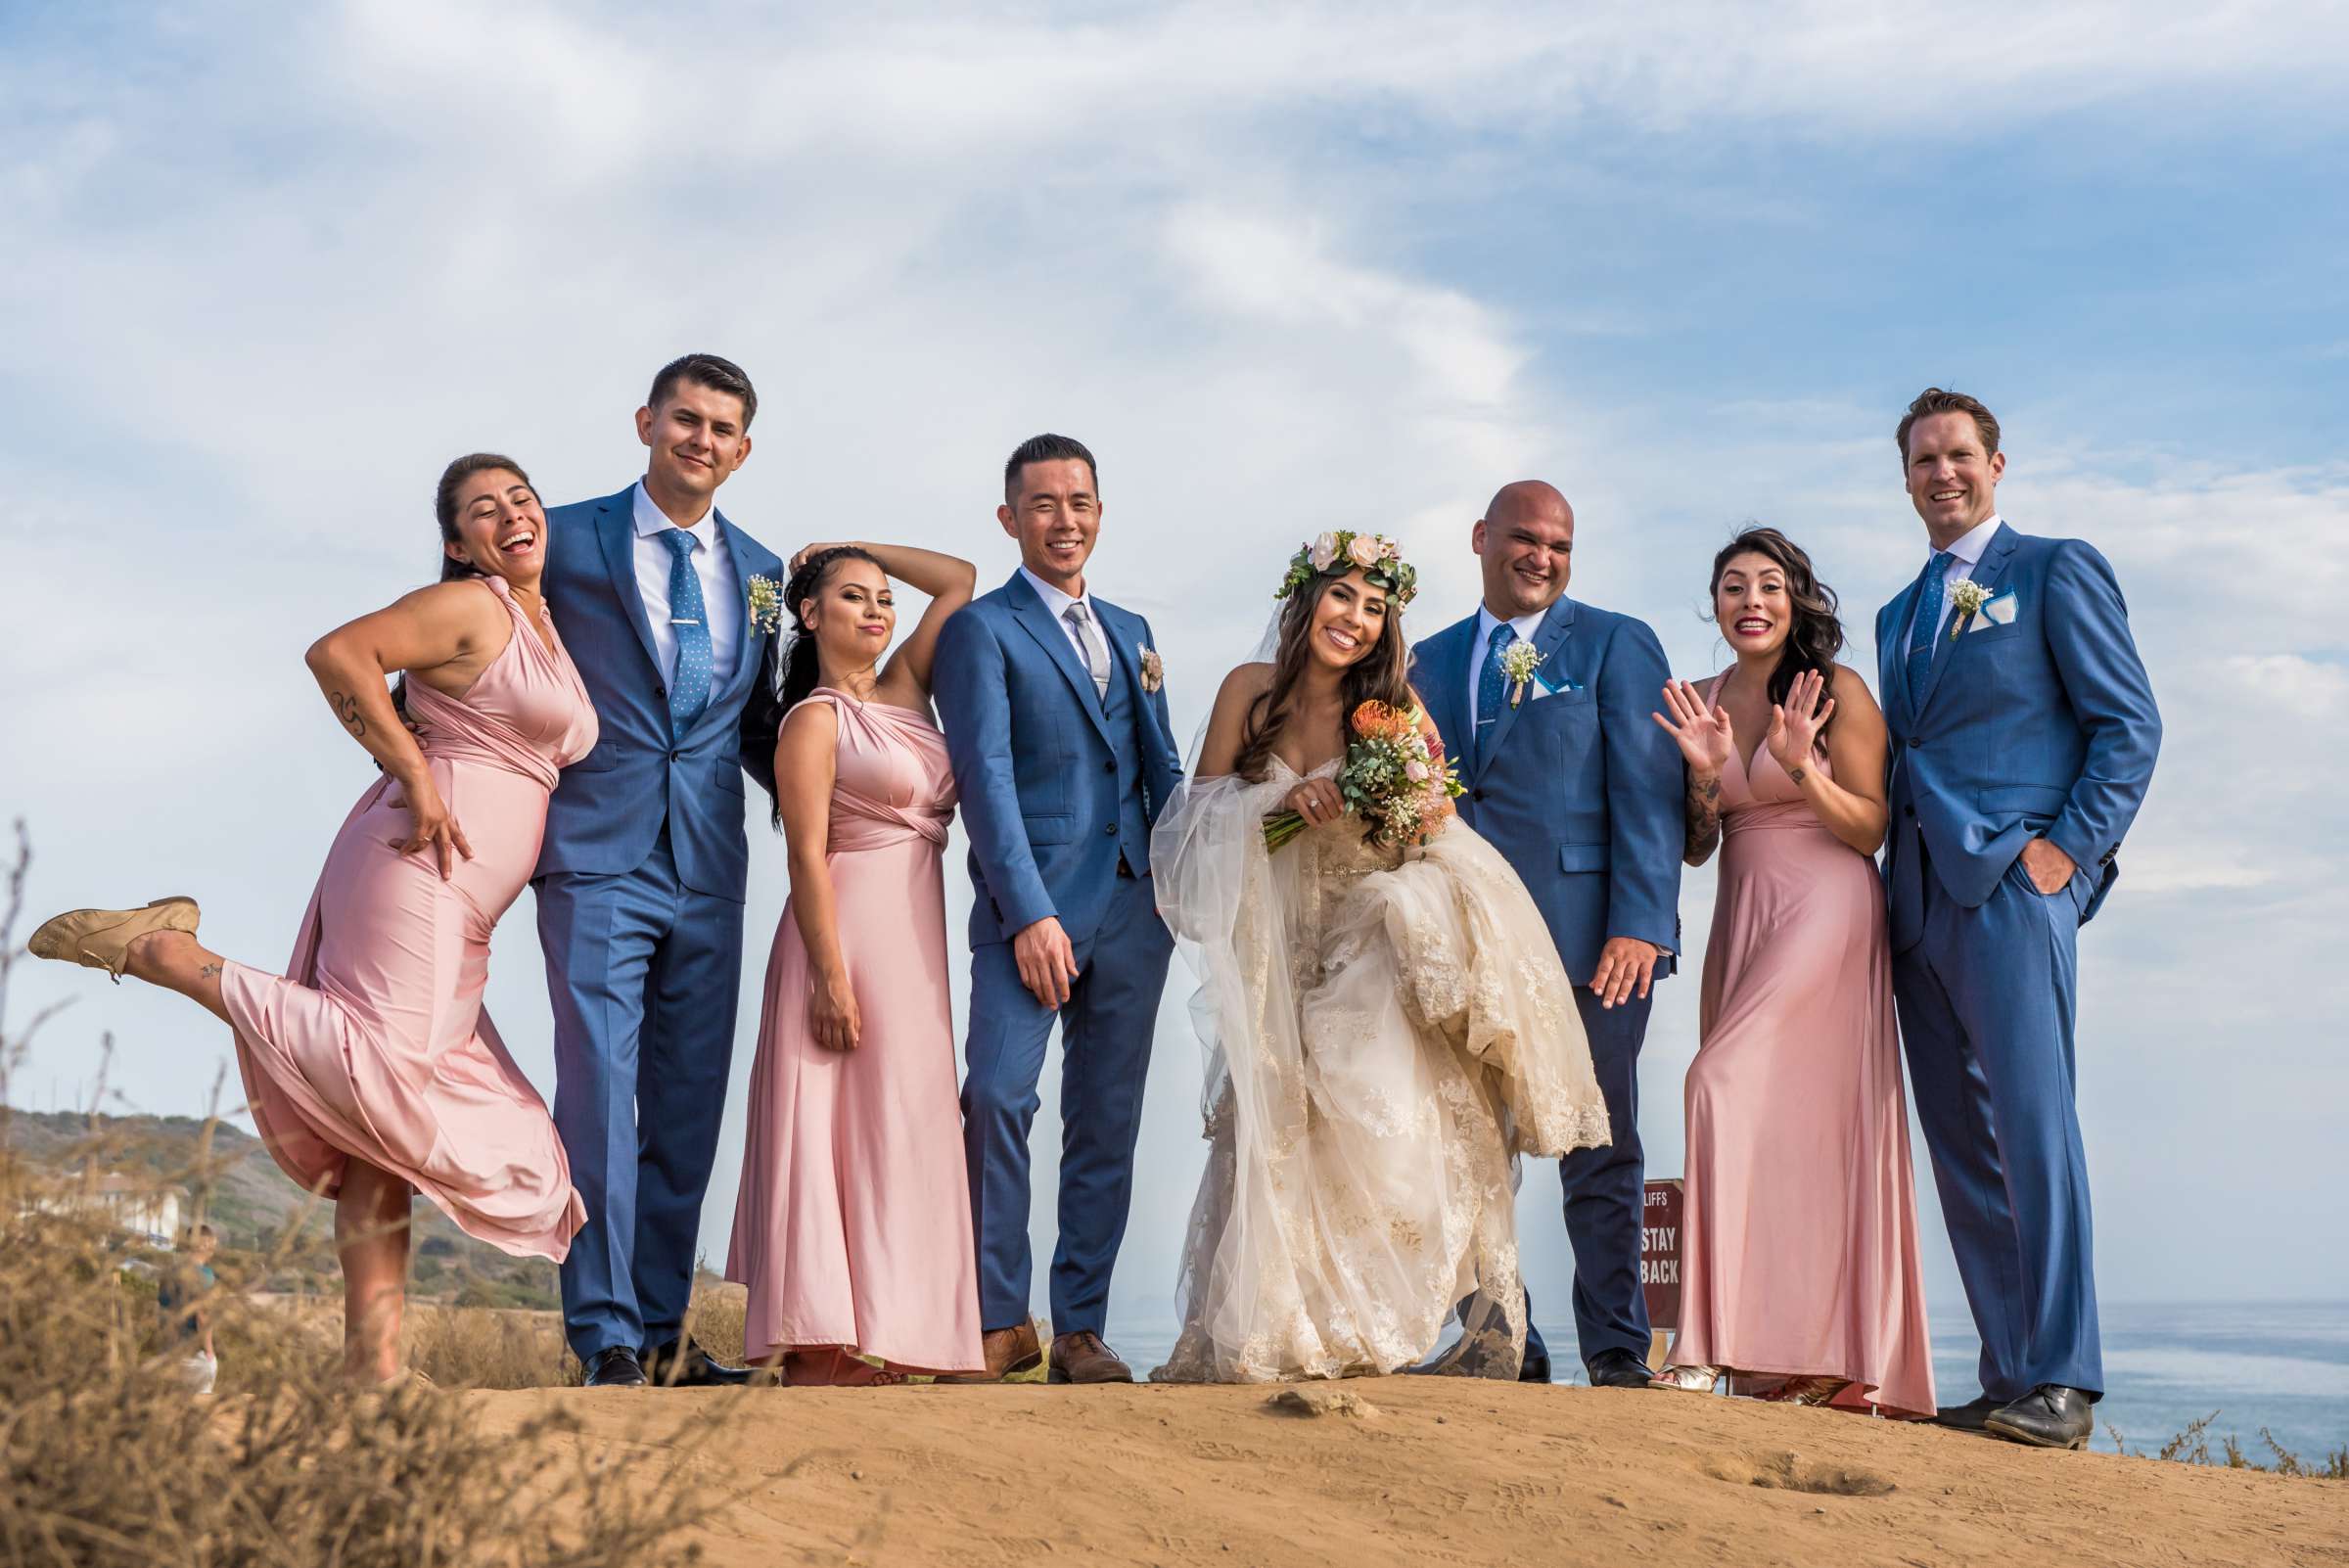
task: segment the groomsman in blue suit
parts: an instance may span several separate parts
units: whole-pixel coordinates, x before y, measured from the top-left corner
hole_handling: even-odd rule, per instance
[[[1651,718],[1669,672],[1659,641],[1644,623],[1566,598],[1576,523],[1566,497],[1544,482],[1506,484],[1472,529],[1471,544],[1483,563],[1484,601],[1475,614],[1415,645],[1413,681],[1467,787],[1458,810],[1512,865],[1540,907],[1571,980],[1610,1119],[1612,1143],[1562,1159],[1566,1224],[1576,1260],[1573,1301],[1581,1357],[1593,1386],[1645,1387],[1651,1336],[1640,1280],[1644,1174],[1637,1125],[1636,1064],[1651,1010],[1650,985],[1673,972],[1679,945],[1678,900],[1682,853],[1684,770],[1677,749]],[[1538,1331],[1529,1331],[1523,1378],[1547,1382],[1550,1357]],[[1537,662],[1522,685],[1505,673],[1513,644],[1530,644]]]
[[[552,1110],[589,1218],[561,1268],[567,1337],[591,1386],[741,1381],[745,1373],[708,1359],[685,1330],[701,1213],[725,1097],[738,996],[746,873],[744,765],[771,764],[774,725],[745,725],[745,709],[773,666],[768,635],[747,609],[752,579],[782,580],[782,562],[714,508],[714,492],[749,457],[756,392],[739,367],[711,354],[690,354],[663,367],[635,423],[649,453],[644,478],[617,494],[551,510],[545,593],[600,718],[598,746],[565,772],[552,798],[533,888],[553,1004],[558,1082]]]
[[[1887,863],[1896,997],[1917,1107],[1953,1246],[1981,1340],[1981,1397],[1940,1413],[1944,1423],[2040,1446],[2077,1449],[2087,1443],[2102,1382],[2088,1177],[2075,1099],[2076,935],[2112,889],[2119,847],[2146,793],[2159,746],[2161,722],[2112,569],[2087,542],[2020,534],[1999,518],[1995,490],[2005,466],[1997,419],[1974,397],[1930,388],[1911,403],[1896,430],[1910,496],[1932,544],[1923,572],[1877,615],[1880,689],[1892,739]]]
[[[962,1101],[987,1372],[958,1380],[993,1381],[1043,1359],[1030,1315],[1030,1135],[1048,1036],[1057,1019],[1063,1042],[1058,1238],[1050,1274],[1051,1382],[1131,1382],[1131,1371],[1102,1341],[1111,1275],[1128,1218],[1144,1084],[1173,939],[1155,911],[1148,836],[1181,772],[1148,623],[1091,594],[1084,574],[1102,517],[1096,463],[1082,442],[1048,434],[1024,442],[1007,461],[999,523],[1019,544],[1022,566],[1004,585],[964,608],[943,628],[935,669],[938,699],[970,843],[972,991]]]

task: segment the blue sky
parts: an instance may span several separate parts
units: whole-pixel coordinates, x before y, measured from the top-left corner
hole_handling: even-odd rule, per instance
[[[1649,619],[1687,673],[1723,657],[1699,612],[1710,551],[1745,518],[1788,528],[1843,595],[1864,670],[1872,613],[1921,559],[1888,434],[1905,399],[1930,381],[1982,394],[2006,423],[2005,513],[2025,530],[2093,538],[2119,569],[2170,730],[2116,898],[2085,937],[2081,1074],[2105,1292],[2116,1298],[2349,1296],[2342,1138],[2349,742],[2349,472],[2336,428],[2349,398],[2346,7],[1973,4],[1938,23],[1896,7],[1233,7],[789,11],[352,1],[318,5],[10,6],[0,23],[0,355],[1,809],[32,824],[35,907],[196,892],[225,951],[280,962],[327,840],[369,769],[326,715],[299,661],[311,636],[430,575],[429,486],[447,456],[485,444],[522,457],[552,501],[614,491],[639,471],[628,420],[652,367],[688,346],[736,356],[761,386],[756,454],[723,494],[727,513],[780,551],[815,536],[889,536],[970,554],[993,581],[1013,564],[990,512],[1002,452],[1038,428],[1071,430],[1101,452],[1108,512],[1093,586],[1157,624],[1183,733],[1255,634],[1282,559],[1322,526],[1373,526],[1405,537],[1422,572],[1421,635],[1473,604],[1465,527],[1500,482],[1534,474],[1564,486],[1582,518],[1576,594]],[[228,1056],[221,1033],[175,1002],[61,972],[27,977],[23,1001],[76,996],[16,1077],[14,1097],[39,1105],[87,1093],[98,1034],[116,1035],[115,1085],[142,1109],[197,1108]],[[1197,1164],[1194,1051],[1175,984],[1161,1031],[1122,1302],[1165,1293]],[[1653,1169],[1679,1170],[1679,1082],[1694,1046],[1694,979],[1667,987],[1642,1069]],[[553,1076],[527,898],[499,934],[490,1005],[543,1090]],[[1553,1176],[1528,1177],[1524,1236],[1538,1293],[1564,1297]],[[780,843],[755,837],[748,999],[784,897]],[[708,1241],[723,1249],[756,1018],[746,1012]],[[1693,961],[1711,909],[1708,870],[1683,895]],[[1937,1250],[1934,1300],[1958,1301]]]

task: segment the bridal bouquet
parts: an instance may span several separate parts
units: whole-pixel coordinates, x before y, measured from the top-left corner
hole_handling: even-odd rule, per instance
[[[1420,731],[1418,713],[1372,701],[1361,704],[1351,716],[1352,741],[1334,780],[1349,808],[1369,824],[1365,839],[1397,847],[1426,838],[1451,810],[1451,800],[1465,792],[1439,740]],[[1303,832],[1306,820],[1290,809],[1265,817],[1264,830],[1267,851],[1276,851]]]

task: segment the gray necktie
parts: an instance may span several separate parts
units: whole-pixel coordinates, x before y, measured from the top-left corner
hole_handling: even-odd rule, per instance
[[[1070,605],[1062,617],[1074,635],[1100,698],[1105,701],[1109,682],[1109,671],[1106,653],[1090,630],[1090,619],[1083,604],[1079,602]]]

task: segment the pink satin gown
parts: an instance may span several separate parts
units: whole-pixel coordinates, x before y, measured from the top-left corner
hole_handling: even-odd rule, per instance
[[[551,650],[527,623],[502,578],[487,578],[513,623],[510,641],[459,700],[410,679],[407,698],[433,780],[473,851],[444,882],[432,853],[399,853],[413,824],[397,783],[382,778],[362,795],[334,840],[284,978],[228,961],[221,978],[253,1118],[278,1165],[302,1185],[332,1197],[351,1157],[407,1179],[465,1231],[509,1253],[562,1260],[586,1215],[543,1100],[510,1058],[482,1005],[492,929],[525,886],[538,858],[548,797],[562,767],[587,754],[598,737],[594,707],[558,638]]]
[[[770,954],[727,1277],[748,1286],[745,1354],[755,1361],[794,1348],[848,1347],[909,1373],[982,1370],[972,1226],[958,1105],[941,860],[956,798],[943,735],[923,715],[820,688],[806,700],[830,704],[838,715],[837,770],[826,844],[839,934],[861,1022],[860,1045],[845,1053],[816,1044],[808,1026],[809,965],[793,906],[785,906]]]
[[[1882,885],[1874,862],[1832,836],[1765,744],[1748,763],[1733,755],[1722,777],[1723,837],[1716,909],[1703,971],[1699,1050],[1687,1074],[1681,1319],[1669,1361],[1850,1380],[1836,1404],[1930,1416],[1935,1401]],[[1823,754],[1814,764],[1833,777]]]

